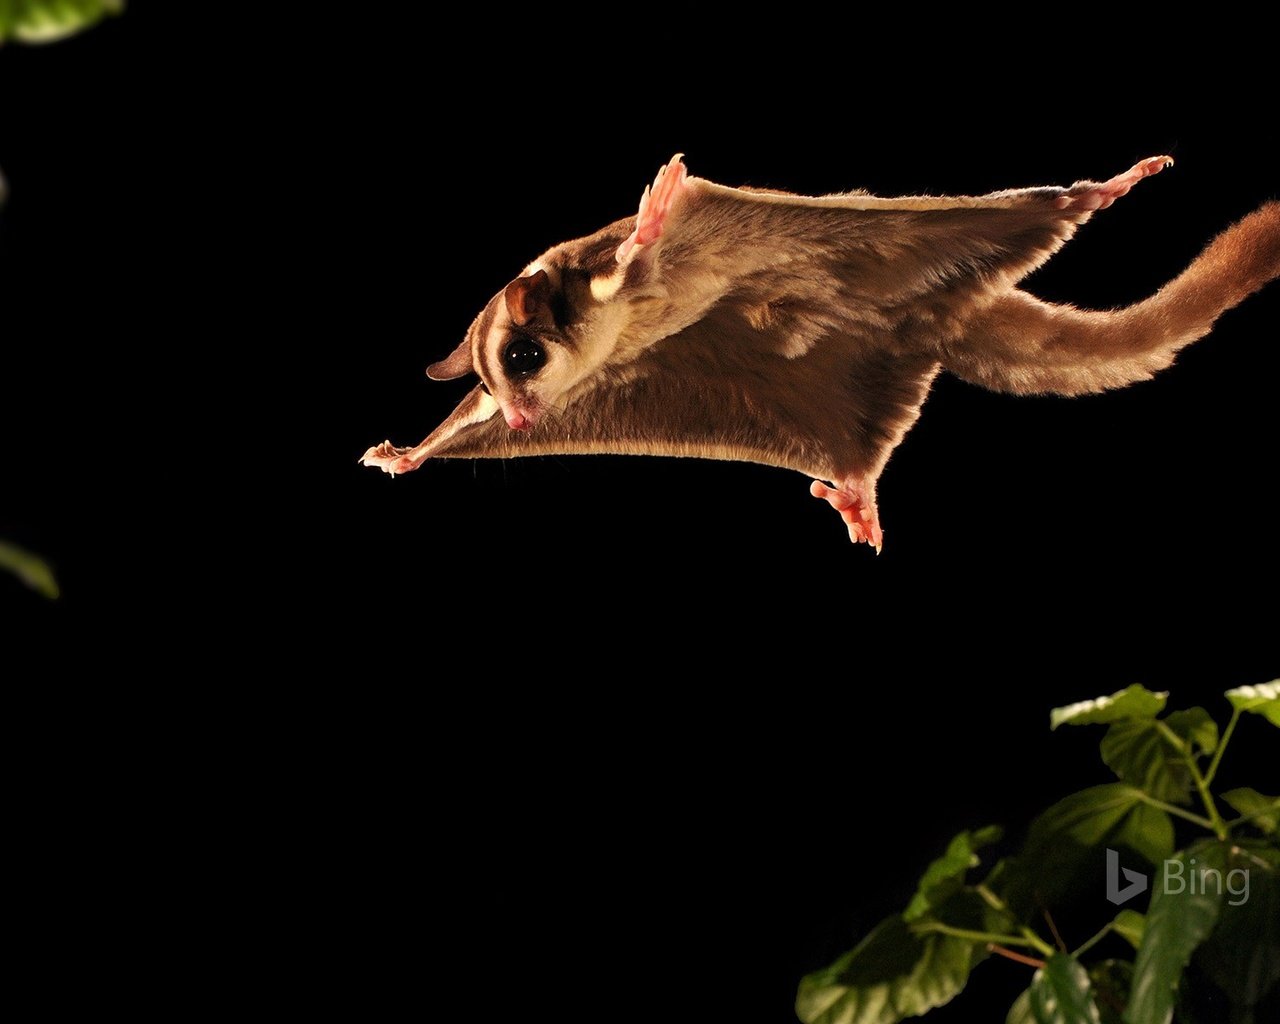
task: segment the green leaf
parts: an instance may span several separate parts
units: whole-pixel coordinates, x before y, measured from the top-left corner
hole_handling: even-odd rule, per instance
[[[825,969],[808,975],[800,983],[795,1012],[804,1024],[895,1024],[905,1018],[920,1015],[951,1000],[963,989],[981,946],[970,941],[934,933],[917,935],[899,914],[882,921],[858,946]]]
[[[60,591],[52,570],[46,562],[38,556],[12,543],[0,541],[0,570],[7,570],[15,574],[21,581],[47,598],[54,599],[58,598]]]
[[[1114,959],[1108,959],[1092,966],[1089,971],[1095,1002],[1099,1010],[1102,1024],[1123,1024],[1123,1014],[1126,1008],[1133,977],[1133,964],[1127,961]]]
[[[1032,825],[1028,846],[1055,844],[1065,839],[1086,847],[1095,847],[1113,843],[1122,837],[1130,841],[1126,844],[1154,864],[1172,852],[1172,824],[1165,813],[1142,802],[1140,794],[1132,787],[1121,783],[1112,783],[1087,788],[1071,795],[1051,806]],[[1142,816],[1143,811],[1157,811],[1157,817],[1149,820]],[[1134,825],[1135,815],[1143,818]]]
[[[1113,930],[1128,942],[1135,950],[1140,947],[1142,936],[1145,929],[1145,915],[1132,910],[1126,909],[1120,911],[1116,916],[1113,922]]]
[[[1238,1008],[1250,1010],[1263,999],[1280,978],[1280,866],[1280,853],[1272,849],[1261,848],[1253,849],[1241,845],[1228,848],[1224,875],[1222,904],[1218,923],[1209,937],[1194,953],[1194,963]],[[1241,1020],[1248,1015],[1240,1012]]]
[[[1234,707],[1246,712],[1260,714],[1272,724],[1280,727],[1280,679],[1254,686],[1245,686],[1227,691],[1225,695]]]
[[[1031,1008],[1030,997],[1030,988],[1020,994],[1012,1005],[1006,1019],[1006,1024],[1036,1024],[1035,1018]]]
[[[1155,865],[1173,853],[1173,824],[1167,813],[1143,802],[1137,789],[1119,782],[1081,790],[1052,805],[1033,822],[1023,849],[1016,859],[999,863],[987,880],[987,885],[1003,896],[1020,916],[1028,916],[1036,907],[1057,905],[1061,900],[1100,879],[1102,860],[1101,847],[1126,847]]]
[[[1242,787],[1222,793],[1221,798],[1242,815],[1249,819],[1250,823],[1268,835],[1275,833],[1280,820],[1280,797],[1266,796],[1249,787]]]
[[[124,9],[124,0],[0,0],[0,43],[11,37],[24,42],[47,42],[66,37],[100,20],[105,14],[117,14]]]
[[[1038,1024],[1100,1024],[1099,1012],[1093,1000],[1089,975],[1070,954],[1056,953],[1049,957],[1044,968],[1036,972],[1029,990],[1031,1008]]]
[[[1130,848],[1153,864],[1158,864],[1173,851],[1174,833],[1172,820],[1167,812],[1145,803],[1137,803],[1112,833],[1111,844]]]
[[[964,831],[953,838],[945,854],[931,863],[922,876],[915,895],[903,916],[909,922],[920,918],[947,901],[962,887],[966,872],[980,863],[975,850],[1000,839],[1002,832],[997,826],[989,826],[976,832]]]
[[[1137,954],[1133,984],[1125,1018],[1126,1024],[1167,1024],[1171,1021],[1179,982],[1193,952],[1210,934],[1218,920],[1223,900],[1222,891],[1201,873],[1207,869],[1221,871],[1226,867],[1228,846],[1216,840],[1199,842],[1167,861],[1155,879],[1142,942]]]
[[[1190,752],[1197,753],[1211,754],[1217,749],[1219,735],[1217,723],[1203,707],[1194,707],[1189,709],[1173,712],[1164,719],[1165,724],[1186,743]]]
[[[1051,730],[1061,725],[1106,724],[1129,719],[1152,719],[1163,710],[1168,696],[1167,692],[1152,692],[1137,683],[1112,695],[1053,709],[1050,718]]]
[[[1238,841],[1236,845],[1249,856],[1260,859],[1273,870],[1280,871],[1280,847],[1273,841],[1269,840],[1245,838]]]
[[[1115,722],[1108,730],[1101,743],[1102,758],[1118,777],[1162,801],[1181,804],[1190,803],[1191,776],[1187,764],[1161,732],[1156,720]]]
[[[1161,721],[1132,719],[1113,723],[1102,740],[1101,751],[1104,762],[1122,779],[1138,787],[1159,800],[1181,804],[1188,804],[1193,779],[1183,754],[1213,753],[1218,743],[1218,726],[1205,709],[1197,707],[1172,713]],[[1173,733],[1185,746],[1181,749],[1168,737],[1166,730]]]

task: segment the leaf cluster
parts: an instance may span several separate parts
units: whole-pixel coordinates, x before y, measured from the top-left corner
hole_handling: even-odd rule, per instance
[[[1165,712],[1168,696],[1134,685],[1120,693],[1052,710],[1050,727],[1104,725],[1100,754],[1118,781],[1083,789],[1053,804],[1034,821],[1017,853],[984,866],[983,853],[1002,839],[995,826],[960,833],[926,869],[906,910],[881,922],[861,943],[827,967],[803,978],[796,1013],[805,1024],[891,1024],[946,1004],[963,990],[974,968],[995,954],[1035,971],[1008,1013],[1007,1024],[1143,1024],[1249,1022],[1280,976],[1280,798],[1245,787],[1214,795],[1212,788],[1222,757],[1242,720],[1253,722],[1259,746],[1276,739],[1263,722],[1280,728],[1280,681],[1227,691],[1232,716],[1223,731],[1204,707]],[[1101,869],[1108,849],[1153,869],[1145,912],[1127,906],[1074,949],[1063,943],[1053,917],[1092,902],[1104,907]],[[1190,827],[1196,833],[1179,847],[1175,834]],[[1225,818],[1220,804],[1236,813]]]

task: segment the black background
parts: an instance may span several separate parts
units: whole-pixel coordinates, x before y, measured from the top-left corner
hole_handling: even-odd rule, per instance
[[[694,175],[805,192],[963,193],[1110,176],[1147,154],[1172,153],[1178,164],[1100,215],[1027,284],[1039,296],[1098,308],[1135,302],[1178,273],[1216,232],[1277,193],[1271,68],[1243,28],[1112,43],[1060,29],[996,43],[971,26],[839,25],[816,51],[807,26],[743,25],[695,41],[682,25],[595,43],[498,17],[470,26],[318,19],[289,25],[166,24],[140,4],[121,19],[52,48],[0,50],[0,160],[12,192],[0,218],[4,315],[0,533],[50,555],[66,595],[49,607],[0,578],[6,612],[15,649],[59,665],[85,656],[101,671],[157,663],[179,687],[218,666],[231,694],[173,703],[159,757],[131,755],[145,803],[157,772],[216,720],[227,769],[197,783],[184,806],[214,812],[239,888],[177,871],[174,920],[201,923],[226,885],[251,949],[306,950],[299,992],[369,1003],[408,999],[480,1016],[549,1012],[581,1021],[622,1014],[786,1021],[799,975],[827,962],[909,897],[915,876],[955,830],[997,819],[1015,826],[1074,786],[1106,780],[1088,735],[1047,735],[1047,708],[1140,681],[1221,712],[1220,690],[1276,675],[1275,415],[1280,289],[1251,298],[1153,382],[1087,399],[1010,399],[943,378],[880,482],[884,555],[849,545],[837,516],[792,473],[746,465],[610,457],[439,464],[394,482],[355,463],[371,442],[418,442],[465,391],[424,377],[491,294],[545,247],[629,213],[657,166],[679,149]],[[1027,975],[1001,962],[942,1021],[1007,1004]],[[245,952],[220,961],[231,974],[263,962]],[[1241,740],[1270,741],[1254,721]]]

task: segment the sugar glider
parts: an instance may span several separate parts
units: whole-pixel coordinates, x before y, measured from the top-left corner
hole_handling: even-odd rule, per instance
[[[1003,191],[979,197],[882,198],[859,192],[816,197],[725,186],[689,175],[677,154],[645,190],[637,215],[546,251],[487,304],[454,352],[426,370],[436,380],[476,375],[480,381],[446,420],[417,447],[372,446],[362,461],[394,475],[417,469],[427,458],[502,458],[540,454],[621,453],[745,460],[792,469],[814,478],[810,492],[839,510],[852,540],[881,548],[883,534],[876,506],[876,483],[891,453],[917,418],[933,378],[941,368],[989,389],[1013,393],[1077,395],[1125,386],[1170,365],[1178,349],[1205,335],[1219,315],[1280,274],[1280,203],[1269,202],[1219,235],[1183,273],[1151,297],[1125,309],[1099,312],[1043,302],[1016,286],[1091,217],[1173,162],[1154,156],[1103,182]]]

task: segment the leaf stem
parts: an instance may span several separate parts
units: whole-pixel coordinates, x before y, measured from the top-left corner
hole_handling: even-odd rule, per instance
[[[1231,718],[1224,732],[1204,777],[1206,786],[1211,785],[1215,777],[1224,752],[1233,734],[1242,713],[1242,709],[1234,706]]]
[[[1108,923],[1093,936],[1087,940],[1070,955],[1078,959],[1105,937],[1114,929],[1114,921]]]
[[[1056,952],[1054,948],[1044,941],[1030,928],[1026,926],[1020,926],[1021,939],[1014,939],[1014,943],[1035,948],[1046,956],[1051,956]],[[1008,913],[1007,903],[982,883],[978,883],[975,888],[979,895],[994,909],[1000,912]]]
[[[1188,767],[1209,817],[1210,826],[1220,840],[1226,840],[1228,833],[1227,828],[1217,809],[1204,777],[1201,773],[1187,743],[1171,730],[1164,721],[1157,721],[1156,724],[1162,735],[1181,755]]]
[[[987,944],[997,944],[1007,946],[1020,946],[1039,949],[1043,943],[1033,939],[954,927],[938,921],[928,921],[914,927],[913,931],[920,933],[937,933]],[[1052,949],[1048,947],[1048,952],[1053,953]]]
[[[1215,828],[1213,822],[1209,819],[1154,797],[1141,790],[1137,790],[1139,799],[1170,814],[1181,817],[1211,831]]]
[[[979,883],[974,887],[978,893],[993,909],[1003,912],[1007,911],[1007,904],[983,883]]]
[[[1280,805],[1270,805],[1256,811],[1238,816],[1225,822],[1226,828],[1232,830],[1239,825],[1249,823],[1266,815],[1280,812]]]

